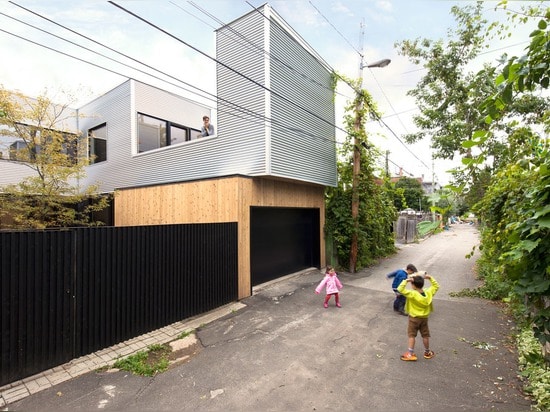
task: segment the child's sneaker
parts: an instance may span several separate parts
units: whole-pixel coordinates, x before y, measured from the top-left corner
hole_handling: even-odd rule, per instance
[[[434,352],[430,350],[426,350],[424,353],[424,358],[426,359],[430,359],[434,357],[435,355],[435,353]]]
[[[401,356],[401,360],[406,361],[415,361],[417,360],[417,356],[415,354],[408,351]]]
[[[336,307],[340,308],[343,306],[339,303],[336,303]]]
[[[325,307],[323,308],[328,308],[328,303],[325,302],[323,306]]]

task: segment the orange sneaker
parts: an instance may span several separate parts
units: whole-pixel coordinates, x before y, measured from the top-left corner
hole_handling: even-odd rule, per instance
[[[435,355],[434,351],[428,350],[424,352],[424,358],[426,359],[430,359],[434,357]]]
[[[417,360],[417,356],[413,353],[406,351],[408,352],[404,353],[401,357],[401,360],[406,361],[415,361]]]

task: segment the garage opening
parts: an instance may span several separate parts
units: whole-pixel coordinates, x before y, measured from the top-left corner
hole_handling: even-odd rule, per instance
[[[289,208],[251,207],[251,286],[255,286],[304,269],[312,267],[320,268],[320,210],[313,208]]]

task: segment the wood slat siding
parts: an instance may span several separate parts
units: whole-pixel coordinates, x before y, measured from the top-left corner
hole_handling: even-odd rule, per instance
[[[318,208],[320,212],[321,266],[325,261],[323,228],[325,223],[324,186],[304,184],[259,178],[235,176],[224,178],[137,188],[123,189],[117,192],[115,207],[115,226],[122,226],[191,223],[207,223],[238,222],[238,242],[239,248],[238,265],[239,281],[238,292],[239,300],[251,295],[250,254],[250,206]]]

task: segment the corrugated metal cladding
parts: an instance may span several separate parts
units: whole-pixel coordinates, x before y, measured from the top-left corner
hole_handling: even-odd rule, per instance
[[[266,113],[265,81],[264,40],[264,18],[258,13],[253,13],[244,19],[240,19],[233,23],[218,30],[216,34],[216,53],[219,64],[217,64],[218,122],[218,129],[220,137],[232,143],[236,153],[249,159],[257,167],[251,171],[251,175],[262,175],[266,173],[265,119]]]
[[[107,123],[107,161],[91,165],[88,169],[85,184],[100,182],[100,191],[109,192],[119,188],[199,179],[236,174],[257,174],[263,170],[262,154],[263,146],[242,129],[236,145],[234,141],[222,137],[218,128],[217,136],[191,141],[154,151],[137,154],[136,132],[137,126],[136,112],[140,112],[184,125],[199,128],[202,124],[202,116],[210,113],[209,109],[181,97],[145,84],[130,80],[82,108],[81,113],[90,115],[81,120],[81,128],[85,133],[88,128]]]
[[[15,184],[19,182],[25,178],[38,175],[34,171],[25,164],[24,163],[14,162],[7,160],[0,160],[0,186],[11,184]]]
[[[331,88],[331,72],[323,62],[303,47],[293,34],[276,22],[283,20],[266,4],[259,12],[255,11],[220,29],[217,34],[217,57],[223,63],[237,70],[248,79],[218,64],[219,130],[226,137],[240,136],[244,130],[254,130],[254,138],[266,141],[265,174],[332,186],[337,184],[333,92]],[[260,83],[272,91],[268,92],[253,82]],[[268,120],[264,129],[262,118],[265,114]],[[240,107],[229,107],[234,103]]]
[[[281,176],[300,177],[306,180],[332,186],[337,185],[335,143],[335,120],[331,74],[324,64],[306,50],[277,23],[273,20],[270,27],[271,71],[271,87],[273,91],[271,103],[271,115],[276,124],[272,131],[272,144],[271,149],[272,173]]]

